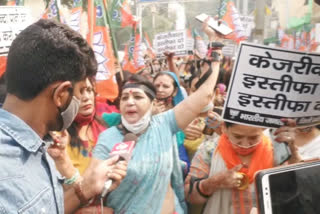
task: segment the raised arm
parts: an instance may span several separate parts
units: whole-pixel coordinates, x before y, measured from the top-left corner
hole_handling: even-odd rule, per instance
[[[212,72],[206,80],[198,89],[198,90],[174,108],[174,110],[178,126],[182,129],[186,128],[192,121],[195,118],[201,113],[202,109],[212,101],[214,89],[216,84],[217,80],[219,74],[220,62],[212,59],[212,57],[207,56],[202,65],[201,70],[202,74],[200,78],[206,74],[209,70],[211,65]],[[203,25],[203,30],[208,36],[210,43],[219,40],[220,35],[216,34],[215,31],[208,27],[207,20]],[[216,52],[221,55],[221,50],[212,50]]]

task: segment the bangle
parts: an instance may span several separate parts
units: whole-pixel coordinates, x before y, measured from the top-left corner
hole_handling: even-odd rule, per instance
[[[203,193],[200,189],[200,184],[201,180],[197,182],[196,187],[197,190],[200,195],[205,198],[209,198],[210,196],[211,195],[207,195]]]
[[[87,204],[88,204],[89,200],[85,197],[83,193],[82,186],[83,179],[81,176],[80,179],[76,182],[74,186],[73,186],[78,199],[79,199],[81,207],[82,206],[83,206]]]
[[[76,171],[74,175],[70,178],[64,180],[64,184],[69,185],[71,185],[75,183],[76,181],[80,176],[79,170],[77,168]]]

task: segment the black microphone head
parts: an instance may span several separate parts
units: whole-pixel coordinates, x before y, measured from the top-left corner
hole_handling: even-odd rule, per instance
[[[128,133],[126,134],[125,135],[123,141],[124,142],[132,141],[136,141],[138,137],[134,134],[132,133]]]

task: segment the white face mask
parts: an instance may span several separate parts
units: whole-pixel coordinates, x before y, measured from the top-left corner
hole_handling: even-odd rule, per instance
[[[71,101],[69,105],[65,110],[59,114],[61,115],[63,124],[61,130],[59,131],[62,131],[68,128],[72,123],[78,113],[80,105],[80,100],[73,96]]]
[[[126,129],[134,134],[138,134],[145,130],[148,126],[150,122],[152,114],[152,108],[150,108],[140,120],[133,124],[129,124],[127,120],[122,116],[121,117],[122,124]]]

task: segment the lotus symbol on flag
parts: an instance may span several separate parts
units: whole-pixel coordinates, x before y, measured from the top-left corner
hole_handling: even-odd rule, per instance
[[[81,11],[77,11],[73,13],[72,13],[68,24],[72,29],[78,32],[80,32],[80,25]]]
[[[102,43],[103,39],[103,35],[102,32],[98,32],[94,34],[93,44],[93,48],[98,65],[98,71],[96,76],[96,80],[99,81],[105,80],[109,79],[111,75],[106,65],[105,65],[109,60],[109,59],[105,57],[104,53],[106,46]]]

